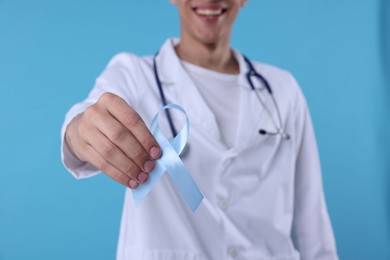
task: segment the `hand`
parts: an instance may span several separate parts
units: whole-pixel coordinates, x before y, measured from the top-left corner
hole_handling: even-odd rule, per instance
[[[161,156],[161,150],[157,142],[152,135],[137,112],[130,107],[123,99],[111,93],[104,93],[95,104],[88,107],[85,111],[74,118],[68,125],[65,134],[65,141],[72,152],[82,161],[90,163],[114,180],[130,188],[136,188],[148,179],[148,175],[153,169],[155,165],[155,160]]]

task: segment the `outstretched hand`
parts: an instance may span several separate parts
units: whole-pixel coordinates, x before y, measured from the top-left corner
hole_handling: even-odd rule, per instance
[[[73,154],[82,161],[90,163],[114,180],[130,188],[137,188],[139,184],[146,182],[148,175],[154,168],[155,164],[155,160],[161,156],[161,150],[157,142],[137,112],[128,105],[123,99],[112,93],[104,93],[95,104],[88,107],[85,111],[74,118],[68,125],[65,134],[65,141]]]

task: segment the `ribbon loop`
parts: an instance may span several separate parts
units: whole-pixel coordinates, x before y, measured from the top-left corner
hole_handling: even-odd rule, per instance
[[[161,109],[155,116],[152,121],[150,129],[153,135],[159,144],[162,150],[162,154],[161,158],[157,160],[154,170],[149,175],[148,181],[137,188],[132,190],[134,200],[136,205],[139,205],[146,196],[161,177],[167,171],[184,199],[194,213],[203,199],[203,196],[190,175],[179,156],[186,146],[189,134],[189,122],[187,114],[183,108],[174,104],[168,104]],[[176,109],[184,114],[186,118],[186,122],[182,130],[170,141],[165,137],[158,125],[158,118],[161,112],[170,108]]]

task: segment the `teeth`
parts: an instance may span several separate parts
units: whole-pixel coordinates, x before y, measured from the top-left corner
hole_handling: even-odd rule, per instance
[[[209,9],[196,9],[197,14],[207,16],[216,16],[222,14],[222,9],[215,10]]]

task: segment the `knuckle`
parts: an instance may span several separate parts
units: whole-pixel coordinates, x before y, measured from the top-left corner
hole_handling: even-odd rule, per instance
[[[132,162],[134,161],[128,160],[122,165],[122,169],[125,174],[129,177],[133,178],[137,176],[137,175],[140,171],[140,170],[137,165]]]
[[[102,94],[98,100],[98,103],[107,103],[111,102],[115,99],[115,95],[109,92],[106,92]]]
[[[88,161],[88,155],[89,151],[86,144],[82,142],[75,142],[73,145],[73,151],[75,156],[76,154],[76,157],[83,161]]]
[[[135,113],[131,113],[127,118],[126,123],[128,126],[135,126],[139,124],[141,120],[140,115],[139,117],[138,113],[134,112]]]
[[[87,119],[96,117],[99,113],[99,110],[97,106],[96,105],[92,105],[90,106],[84,111],[83,116],[84,120],[85,118]]]
[[[135,161],[139,163],[144,163],[148,158],[147,154],[146,154],[142,148],[137,146],[138,147],[133,147],[129,152],[129,156]]]
[[[135,179],[138,177],[138,173],[140,172],[140,169],[135,165],[131,163],[126,166],[125,172],[128,177]]]
[[[110,143],[108,143],[104,145],[101,148],[101,152],[103,157],[108,158],[112,157],[112,155],[114,152],[116,148],[114,144]]]
[[[77,129],[77,133],[80,137],[84,137],[84,134],[90,132],[88,126],[88,125],[83,122],[80,122],[80,124],[78,124]]]
[[[124,138],[126,134],[126,129],[123,127],[113,127],[110,131],[110,135],[112,140],[115,141],[122,141]]]
[[[148,149],[152,148],[154,146],[159,146],[157,142],[154,138],[150,132],[150,136],[149,134],[142,137],[140,137],[140,142],[147,150],[148,152]]]
[[[96,167],[102,171],[106,173],[110,172],[109,171],[109,163],[107,161],[103,160],[99,160],[96,164],[97,164]]]

